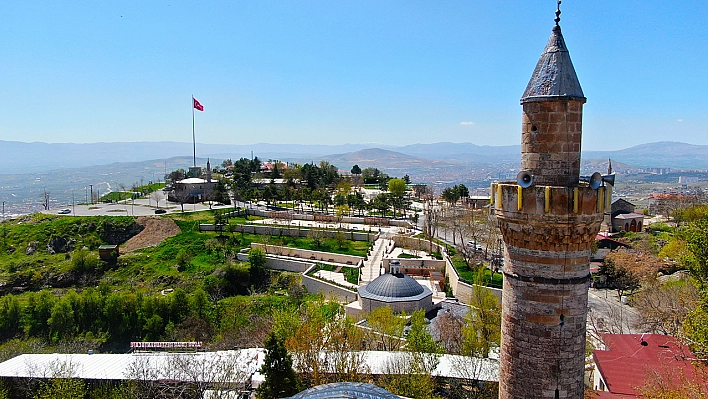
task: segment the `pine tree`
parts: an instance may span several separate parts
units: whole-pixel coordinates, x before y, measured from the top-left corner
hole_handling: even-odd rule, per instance
[[[298,376],[292,368],[292,358],[287,352],[283,340],[271,332],[266,339],[264,346],[266,350],[266,354],[261,372],[265,375],[265,380],[258,388],[256,392],[258,399],[274,399],[291,396],[297,393],[302,389],[300,380]]]

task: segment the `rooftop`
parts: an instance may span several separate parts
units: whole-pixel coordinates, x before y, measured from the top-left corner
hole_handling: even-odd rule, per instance
[[[573,100],[587,102],[585,98],[574,68],[559,25],[555,25],[548,42],[538,61],[532,76],[521,99],[521,103],[536,101],[561,100]]]
[[[696,367],[690,361],[696,357],[688,347],[682,344],[674,337],[655,334],[604,334],[602,338],[608,350],[595,350],[593,356],[599,371],[606,384],[609,391],[616,394],[631,395],[639,395],[638,388],[643,387],[655,371],[669,378],[673,383],[681,384],[681,378],[685,378],[690,381],[700,382],[701,378]]]
[[[369,399],[399,399],[400,397],[372,384],[364,383],[338,382],[312,387],[293,396],[289,399],[316,399],[320,398],[341,399],[354,399],[358,398]]]
[[[359,295],[365,298],[386,301],[417,300],[433,293],[429,289],[419,284],[416,280],[405,274],[391,274],[387,273],[380,276],[375,279],[368,284],[359,288]]]

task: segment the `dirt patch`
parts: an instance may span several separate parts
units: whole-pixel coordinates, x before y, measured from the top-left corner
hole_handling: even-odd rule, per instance
[[[121,252],[129,252],[152,246],[156,246],[164,240],[180,233],[180,229],[173,220],[154,216],[148,217],[139,217],[136,222],[145,227],[141,232],[124,243],[121,247]]]

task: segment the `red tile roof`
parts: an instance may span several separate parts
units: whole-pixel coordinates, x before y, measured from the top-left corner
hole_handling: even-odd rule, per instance
[[[682,378],[691,381],[704,384],[708,383],[700,378],[697,368],[690,361],[696,357],[688,347],[682,344],[674,337],[655,334],[604,334],[603,339],[608,350],[596,350],[593,354],[595,362],[608,388],[611,393],[627,395],[640,395],[639,389],[646,385],[647,379],[652,377],[652,372],[657,372],[675,384],[682,384]]]
[[[613,393],[604,391],[593,391],[586,394],[586,399],[636,399],[639,397],[635,395],[631,395],[617,394]]]

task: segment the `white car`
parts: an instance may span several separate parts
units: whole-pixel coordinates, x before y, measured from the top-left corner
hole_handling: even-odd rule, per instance
[[[70,214],[71,212],[71,210],[67,208],[68,209],[63,209],[59,211],[58,210],[58,214]]]

